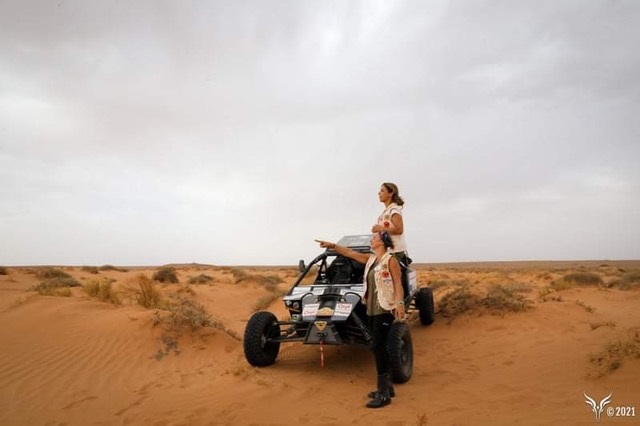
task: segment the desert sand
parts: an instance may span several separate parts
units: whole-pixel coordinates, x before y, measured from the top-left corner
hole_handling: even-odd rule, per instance
[[[623,289],[619,281],[640,271],[640,261],[605,261],[597,262],[517,262],[417,265],[419,286],[433,286],[436,303],[436,323],[425,328],[417,319],[410,320],[414,349],[414,369],[411,381],[396,386],[396,396],[390,406],[375,410],[365,408],[367,392],[375,388],[375,368],[371,351],[355,346],[326,347],[324,367],[320,365],[319,347],[294,343],[282,345],[276,364],[265,368],[253,368],[244,359],[242,337],[247,320],[257,307],[287,318],[280,295],[292,285],[298,271],[293,267],[220,267],[208,265],[175,265],[179,284],[153,283],[165,301],[189,300],[200,305],[210,315],[211,325],[191,328],[170,323],[167,309],[145,308],[138,303],[141,275],[150,279],[158,267],[129,267],[119,270],[56,266],[82,284],[65,295],[42,295],[32,289],[42,281],[41,267],[5,267],[0,283],[0,425],[422,425],[490,425],[596,424],[595,415],[585,401],[583,391],[598,402],[612,392],[610,407],[634,407],[636,417],[602,417],[602,424],[640,424],[640,288],[637,282]],[[503,309],[485,301],[457,314],[449,294],[463,287],[480,298],[497,284],[510,289],[528,309]],[[83,286],[108,281],[120,304],[90,296]],[[602,278],[601,284],[561,283],[571,273],[595,274]],[[212,279],[200,284],[188,283],[203,274]]]

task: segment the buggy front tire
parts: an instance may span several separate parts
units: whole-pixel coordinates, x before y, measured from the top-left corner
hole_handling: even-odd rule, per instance
[[[419,289],[419,290],[415,297],[415,304],[419,312],[421,324],[426,325],[430,325],[434,322],[435,318],[434,301],[432,288],[424,287]]]
[[[411,379],[413,367],[413,353],[412,340],[409,328],[407,324],[403,322],[395,322],[390,328],[387,340],[387,350],[388,358],[391,370],[391,376],[394,383],[404,383]]]
[[[263,367],[268,366],[274,363],[278,355],[280,346],[280,342],[271,340],[280,336],[280,328],[276,316],[270,312],[262,311],[254,313],[248,322],[245,330],[243,342],[245,357],[252,366]]]

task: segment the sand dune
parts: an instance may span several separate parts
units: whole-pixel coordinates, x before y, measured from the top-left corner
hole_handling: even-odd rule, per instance
[[[419,283],[434,286],[438,308],[446,307],[447,295],[466,284],[472,294],[483,295],[497,284],[517,290],[532,306],[523,312],[500,311],[485,303],[457,316],[443,308],[432,327],[422,327],[417,320],[411,323],[415,360],[413,377],[408,383],[396,386],[397,396],[391,405],[379,410],[365,409],[366,393],[375,387],[373,356],[364,348],[346,346],[326,348],[324,368],[320,366],[319,347],[296,344],[283,345],[277,363],[267,368],[252,368],[244,359],[241,337],[248,319],[258,303],[283,318],[287,315],[277,293],[290,287],[296,272],[294,268],[221,268],[209,265],[176,265],[180,284],[156,284],[165,296],[200,302],[216,324],[212,327],[172,330],[166,322],[158,323],[157,310],[141,307],[135,300],[140,273],[150,278],[156,268],[129,268],[126,272],[110,270],[92,274],[89,268],[61,267],[81,284],[110,279],[123,304],[118,306],[89,297],[82,287],[73,287],[69,297],[45,296],[28,289],[42,281],[36,274],[40,268],[10,268],[0,278],[0,425],[118,425],[299,424],[314,425],[371,424],[391,425],[544,424],[594,424],[595,416],[584,401],[583,391],[599,401],[612,391],[611,407],[634,406],[636,416],[609,418],[604,412],[602,423],[640,423],[640,285],[624,290],[614,284],[631,271],[640,271],[639,261],[578,263],[528,263],[419,265]],[[599,285],[569,285],[552,290],[550,286],[571,272],[597,274],[604,281]],[[204,274],[213,279],[205,284],[188,284],[189,279]],[[600,354],[603,364],[598,366],[591,357]]]

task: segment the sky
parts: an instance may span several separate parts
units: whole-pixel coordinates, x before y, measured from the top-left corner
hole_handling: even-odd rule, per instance
[[[374,0],[136,1],[0,0],[0,265],[153,265],[188,262],[224,265],[292,265],[321,253],[314,238],[336,241],[343,235],[367,234],[384,207],[377,195],[381,182],[396,182],[404,199],[405,236],[410,256],[418,262],[537,260],[640,259],[640,3],[634,0],[410,1]]]

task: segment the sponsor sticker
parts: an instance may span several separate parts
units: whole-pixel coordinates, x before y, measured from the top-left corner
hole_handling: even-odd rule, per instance
[[[316,303],[312,304],[308,304],[304,306],[302,315],[304,316],[302,317],[310,317],[308,316],[315,317],[316,315],[319,307],[319,303]]]
[[[337,303],[335,309],[334,314],[335,316],[348,317],[351,311],[352,304],[348,303]]]

